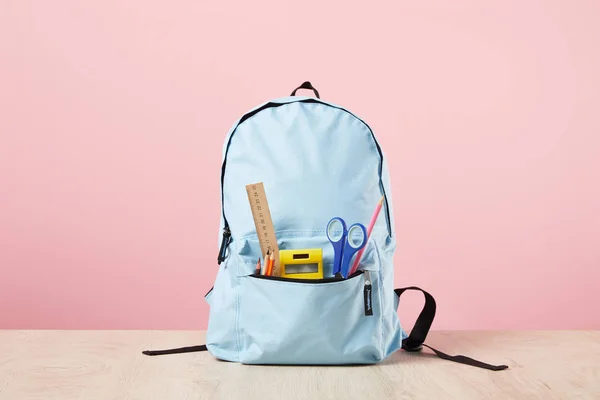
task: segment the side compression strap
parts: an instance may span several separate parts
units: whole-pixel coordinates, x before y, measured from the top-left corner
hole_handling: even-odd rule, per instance
[[[406,290],[414,290],[422,292],[425,297],[425,303],[423,309],[419,315],[415,324],[408,337],[403,340],[402,345],[402,349],[409,352],[421,351],[423,346],[430,349],[439,357],[446,360],[494,371],[500,371],[508,368],[508,365],[493,365],[481,362],[465,356],[461,355],[452,356],[435,349],[423,343],[424,342],[432,324],[436,311],[436,303],[434,298],[427,292],[417,287],[412,286],[403,288],[395,289],[395,293],[400,297]]]
[[[150,356],[162,355],[175,354],[200,351],[207,351],[206,345],[196,345],[198,346],[193,346],[177,348],[164,350],[150,350],[142,351],[142,355],[143,354]]]

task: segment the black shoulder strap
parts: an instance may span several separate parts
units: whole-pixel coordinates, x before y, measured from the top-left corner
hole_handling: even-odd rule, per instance
[[[148,350],[142,351],[142,354],[150,356],[162,355],[175,354],[200,351],[207,351],[206,345],[198,345],[194,346],[184,347],[171,349],[161,350]]]
[[[412,286],[403,288],[395,289],[395,293],[400,297],[406,290],[414,290],[422,292],[425,297],[425,303],[423,309],[419,315],[415,324],[408,337],[403,340],[402,345],[403,350],[410,352],[421,351],[423,346],[430,349],[439,357],[446,360],[494,371],[500,371],[508,368],[508,365],[493,365],[481,362],[462,355],[458,355],[452,356],[442,352],[427,345],[424,342],[434,319],[436,311],[436,303],[434,298],[427,292],[417,287]]]

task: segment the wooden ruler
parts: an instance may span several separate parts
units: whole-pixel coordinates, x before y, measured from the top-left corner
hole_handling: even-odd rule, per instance
[[[246,189],[255,225],[256,230],[260,244],[262,256],[264,257],[267,251],[274,252],[274,262],[272,276],[280,276],[279,250],[274,227],[271,217],[264,186],[262,182],[246,185]]]

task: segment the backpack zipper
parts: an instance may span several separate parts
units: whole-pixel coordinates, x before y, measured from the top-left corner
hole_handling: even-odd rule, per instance
[[[282,106],[291,103],[273,103],[269,102],[258,108],[242,116],[230,135],[226,147],[221,170],[221,200],[222,216],[224,225],[223,234],[223,238],[218,256],[218,264],[224,261],[226,248],[230,242],[231,234],[230,228],[224,212],[224,195],[223,191],[225,171],[228,151],[233,137],[239,125],[251,117],[266,109]],[[318,103],[324,105],[346,112],[363,123],[369,130],[376,146],[380,159],[379,172],[378,170],[380,188],[383,193],[388,234],[391,236],[391,223],[388,203],[382,179],[383,163],[383,154],[373,132],[367,123],[346,109],[322,102],[316,99],[310,99],[297,101],[303,103]]]
[[[231,240],[231,234],[230,230],[228,226],[226,226],[223,230],[223,235],[219,252],[218,257],[218,264],[219,264],[224,261],[225,257],[226,250]]]
[[[269,276],[261,275],[254,273],[248,276],[259,279],[278,281],[298,283],[317,284],[337,282],[348,280],[356,277],[361,275],[367,271],[363,270],[358,270],[347,278],[345,279],[340,276],[336,276],[327,278],[317,279],[288,278],[281,277],[275,276]]]

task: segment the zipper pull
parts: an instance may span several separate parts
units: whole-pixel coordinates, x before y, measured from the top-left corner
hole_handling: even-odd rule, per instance
[[[230,241],[231,235],[230,229],[226,226],[223,230],[223,234],[222,241],[218,256],[218,264],[220,265],[225,259],[225,253]]]
[[[365,316],[369,316],[373,315],[372,304],[372,286],[369,271],[365,270],[364,273],[365,280],[364,285],[364,306]]]

